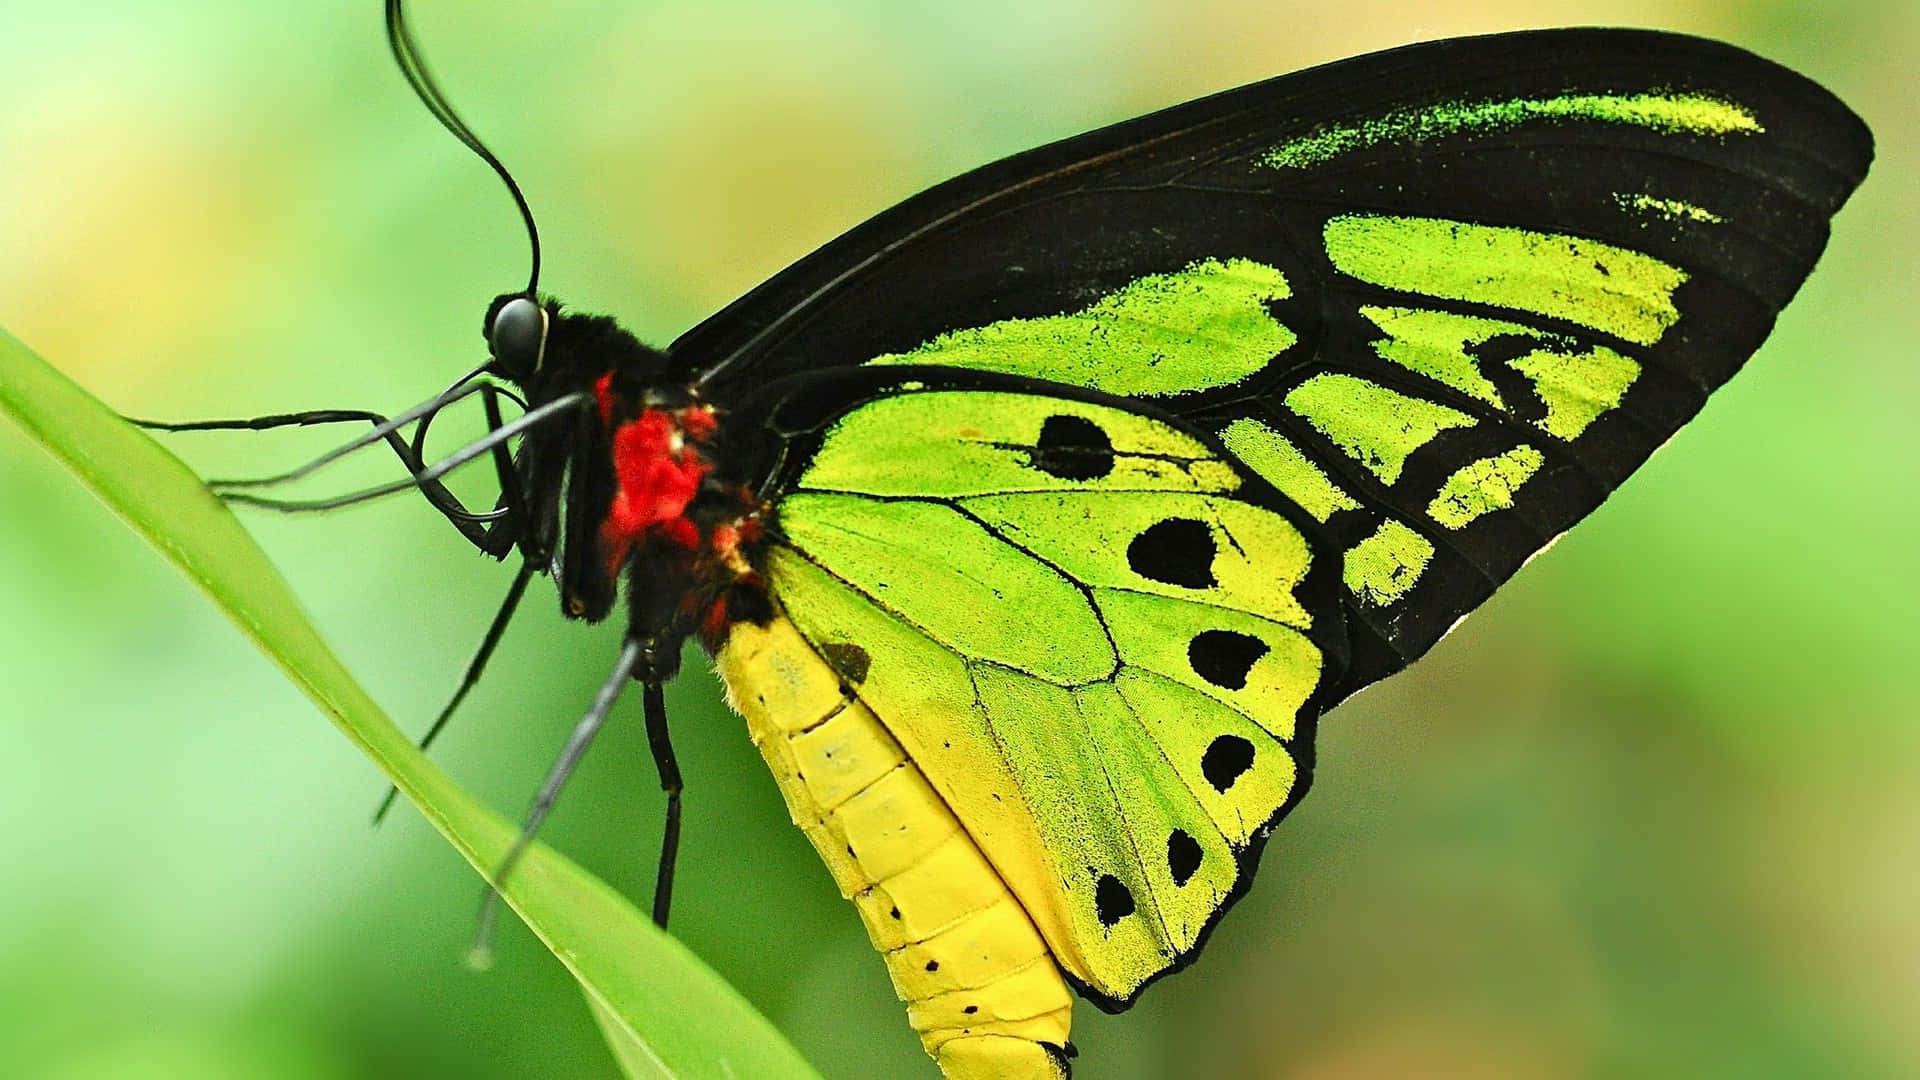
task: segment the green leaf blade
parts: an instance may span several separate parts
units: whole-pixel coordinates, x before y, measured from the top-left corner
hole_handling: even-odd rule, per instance
[[[183,463],[0,329],[0,407],[114,512],[186,574],[307,694],[478,871],[485,875],[504,854],[518,829],[481,805],[425,758],[348,672],[314,628],[275,567],[234,517]],[[659,930],[624,897],[565,858],[536,843],[519,865],[502,895],[539,938],[575,976],[623,1071],[631,1077],[732,1080],[744,1077],[818,1079],[818,1075],[757,1010],[676,940]]]

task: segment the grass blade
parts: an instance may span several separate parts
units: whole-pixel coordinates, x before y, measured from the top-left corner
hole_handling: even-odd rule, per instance
[[[0,407],[129,525],[192,579],[323,710],[470,863],[483,873],[501,858],[517,829],[465,794],[421,754],[350,675],[313,627],[276,570],[234,517],[179,460],[0,330]],[[798,1054],[737,992],[618,893],[564,858],[536,844],[503,892],[508,903],[579,981],[616,1057],[629,1076],[692,1080],[752,1078],[818,1080]]]

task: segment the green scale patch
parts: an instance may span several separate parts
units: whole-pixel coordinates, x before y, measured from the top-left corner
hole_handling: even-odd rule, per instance
[[[1459,529],[1487,513],[1513,507],[1517,490],[1543,465],[1544,458],[1540,451],[1531,447],[1520,447],[1497,456],[1477,460],[1452,473],[1427,508],[1428,517],[1450,529]]]
[[[1652,345],[1680,318],[1672,293],[1688,277],[1683,271],[1651,256],[1594,240],[1554,233],[1433,218],[1357,214],[1332,217],[1323,229],[1327,254],[1337,269],[1369,284],[1444,299],[1482,303],[1564,320],[1642,345]]]
[[[1040,318],[1016,318],[943,334],[909,352],[875,357],[872,364],[934,364],[1021,375],[1123,395],[1168,396],[1231,385],[1261,370],[1298,340],[1293,331],[1271,318],[1266,303],[1290,297],[1291,291],[1281,271],[1249,259],[1203,260],[1175,273],[1146,275],[1079,311]]]
[[[1379,357],[1508,412],[1513,411],[1481,369],[1476,350],[1498,339],[1516,339],[1527,343],[1526,351],[1503,362],[1505,367],[1526,376],[1547,414],[1534,421],[1538,427],[1566,441],[1576,439],[1597,417],[1617,407],[1640,372],[1639,362],[1603,345],[1583,346],[1568,337],[1513,322],[1429,309],[1363,306],[1359,312],[1388,335],[1371,343]]]
[[[1472,427],[1475,418],[1437,403],[1414,397],[1345,373],[1314,375],[1285,395],[1285,406],[1325,435],[1327,439],[1389,487],[1397,481],[1409,456],[1447,429]]]
[[[1752,112],[1736,104],[1703,94],[1669,93],[1597,94],[1589,93],[1439,103],[1422,108],[1397,110],[1359,121],[1328,124],[1303,137],[1284,142],[1270,149],[1262,159],[1265,166],[1281,169],[1305,169],[1325,163],[1345,153],[1386,143],[1412,141],[1426,142],[1462,134],[1492,134],[1537,121],[1581,121],[1638,126],[1665,133],[1687,133],[1715,136],[1760,133],[1764,130]]]

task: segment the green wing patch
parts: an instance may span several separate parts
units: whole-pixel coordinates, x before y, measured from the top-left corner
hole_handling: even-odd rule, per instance
[[[1439,102],[1416,109],[1399,109],[1357,122],[1333,123],[1269,149],[1261,163],[1275,169],[1305,169],[1327,163],[1340,155],[1383,143],[1428,140],[1461,134],[1495,134],[1537,121],[1585,121],[1638,126],[1665,133],[1688,133],[1712,136],[1759,133],[1764,130],[1752,112],[1732,102],[1704,94],[1646,92],[1626,94],[1595,93]]]
[[[1544,464],[1544,454],[1530,446],[1523,446],[1493,457],[1476,460],[1451,474],[1427,509],[1427,516],[1448,529],[1460,529],[1488,512],[1512,508],[1519,488]]]
[[[1679,317],[1672,293],[1688,276],[1679,268],[1637,251],[1565,234],[1434,218],[1357,214],[1333,216],[1323,228],[1327,254],[1336,270],[1370,284],[1447,300],[1471,301],[1561,319],[1643,345],[1653,345]]]
[[[1028,910],[1064,966],[1099,998],[1120,1003],[1187,954],[1252,869],[1243,858],[1301,788],[1308,705],[1328,666],[1305,590],[1313,547],[1288,518],[1242,497],[1242,474],[1215,449],[1172,424],[1112,406],[1028,393],[927,388],[911,382],[839,416],[778,508],[768,579],[800,632],[823,653],[858,648],[867,661],[858,693],[923,770]],[[876,440],[911,468],[877,465]]]
[[[1297,335],[1272,317],[1267,304],[1293,295],[1284,275],[1275,268],[1242,258],[1200,260],[1176,272],[1143,276],[1080,311],[1038,318],[1018,318],[946,333],[910,352],[874,357],[874,364],[934,364],[1029,376],[1129,396],[1168,396],[1231,385],[1261,371],[1297,341]]]
[[[1658,196],[1646,192],[1626,193],[1617,191],[1614,195],[1615,202],[1624,209],[1643,212],[1674,221],[1687,220],[1709,224],[1721,224],[1725,222],[1725,218],[1709,209],[1683,200]]]
[[[1386,485],[1397,481],[1409,456],[1449,428],[1471,427],[1475,418],[1443,405],[1402,393],[1354,376],[1342,374],[1316,374],[1299,384],[1283,398],[1285,405]]]
[[[1389,607],[1402,599],[1418,584],[1437,550],[1432,541],[1399,520],[1388,519],[1380,522],[1373,532],[1346,551],[1343,566],[1343,581],[1349,592],[1360,605],[1369,608]]]
[[[884,496],[950,497],[1012,491],[1076,490],[1097,479],[1103,490],[1228,492],[1240,483],[1232,466],[1213,455],[1203,443],[1160,422],[1117,410],[1060,399],[1040,421],[1038,430],[1021,441],[998,440],[992,433],[1004,427],[1006,417],[1033,410],[1030,394],[981,391],[962,394],[906,393],[882,398],[844,417],[806,466],[807,489]],[[939,455],[925,453],[929,439],[942,447]]]

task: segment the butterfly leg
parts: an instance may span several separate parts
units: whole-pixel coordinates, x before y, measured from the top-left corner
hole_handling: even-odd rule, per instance
[[[495,444],[492,453],[494,469],[501,493],[496,507],[505,512],[504,518],[489,525],[485,542],[479,545],[482,551],[497,558],[503,558],[509,544],[519,540],[525,561],[530,567],[534,564],[546,565],[551,557],[551,550],[536,549],[539,542],[531,539],[533,532],[524,487],[508,446],[502,441]],[[489,433],[505,428],[499,405],[500,389],[489,385],[481,392]],[[424,442],[431,417],[427,417],[419,424],[412,447],[416,459],[424,461]]]
[[[603,724],[625,684],[641,666],[649,647],[639,640],[629,638],[624,645],[619,658],[546,776],[516,839],[496,867],[483,894],[469,964],[483,969],[491,961],[491,944],[500,901],[500,891],[527,850],[563,788]]]
[[[651,677],[644,684],[645,715],[649,747],[658,770],[662,789],[667,796],[661,851],[658,864],[652,914],[655,923],[664,929],[667,925],[680,835],[682,780],[670,740],[661,682]]]

